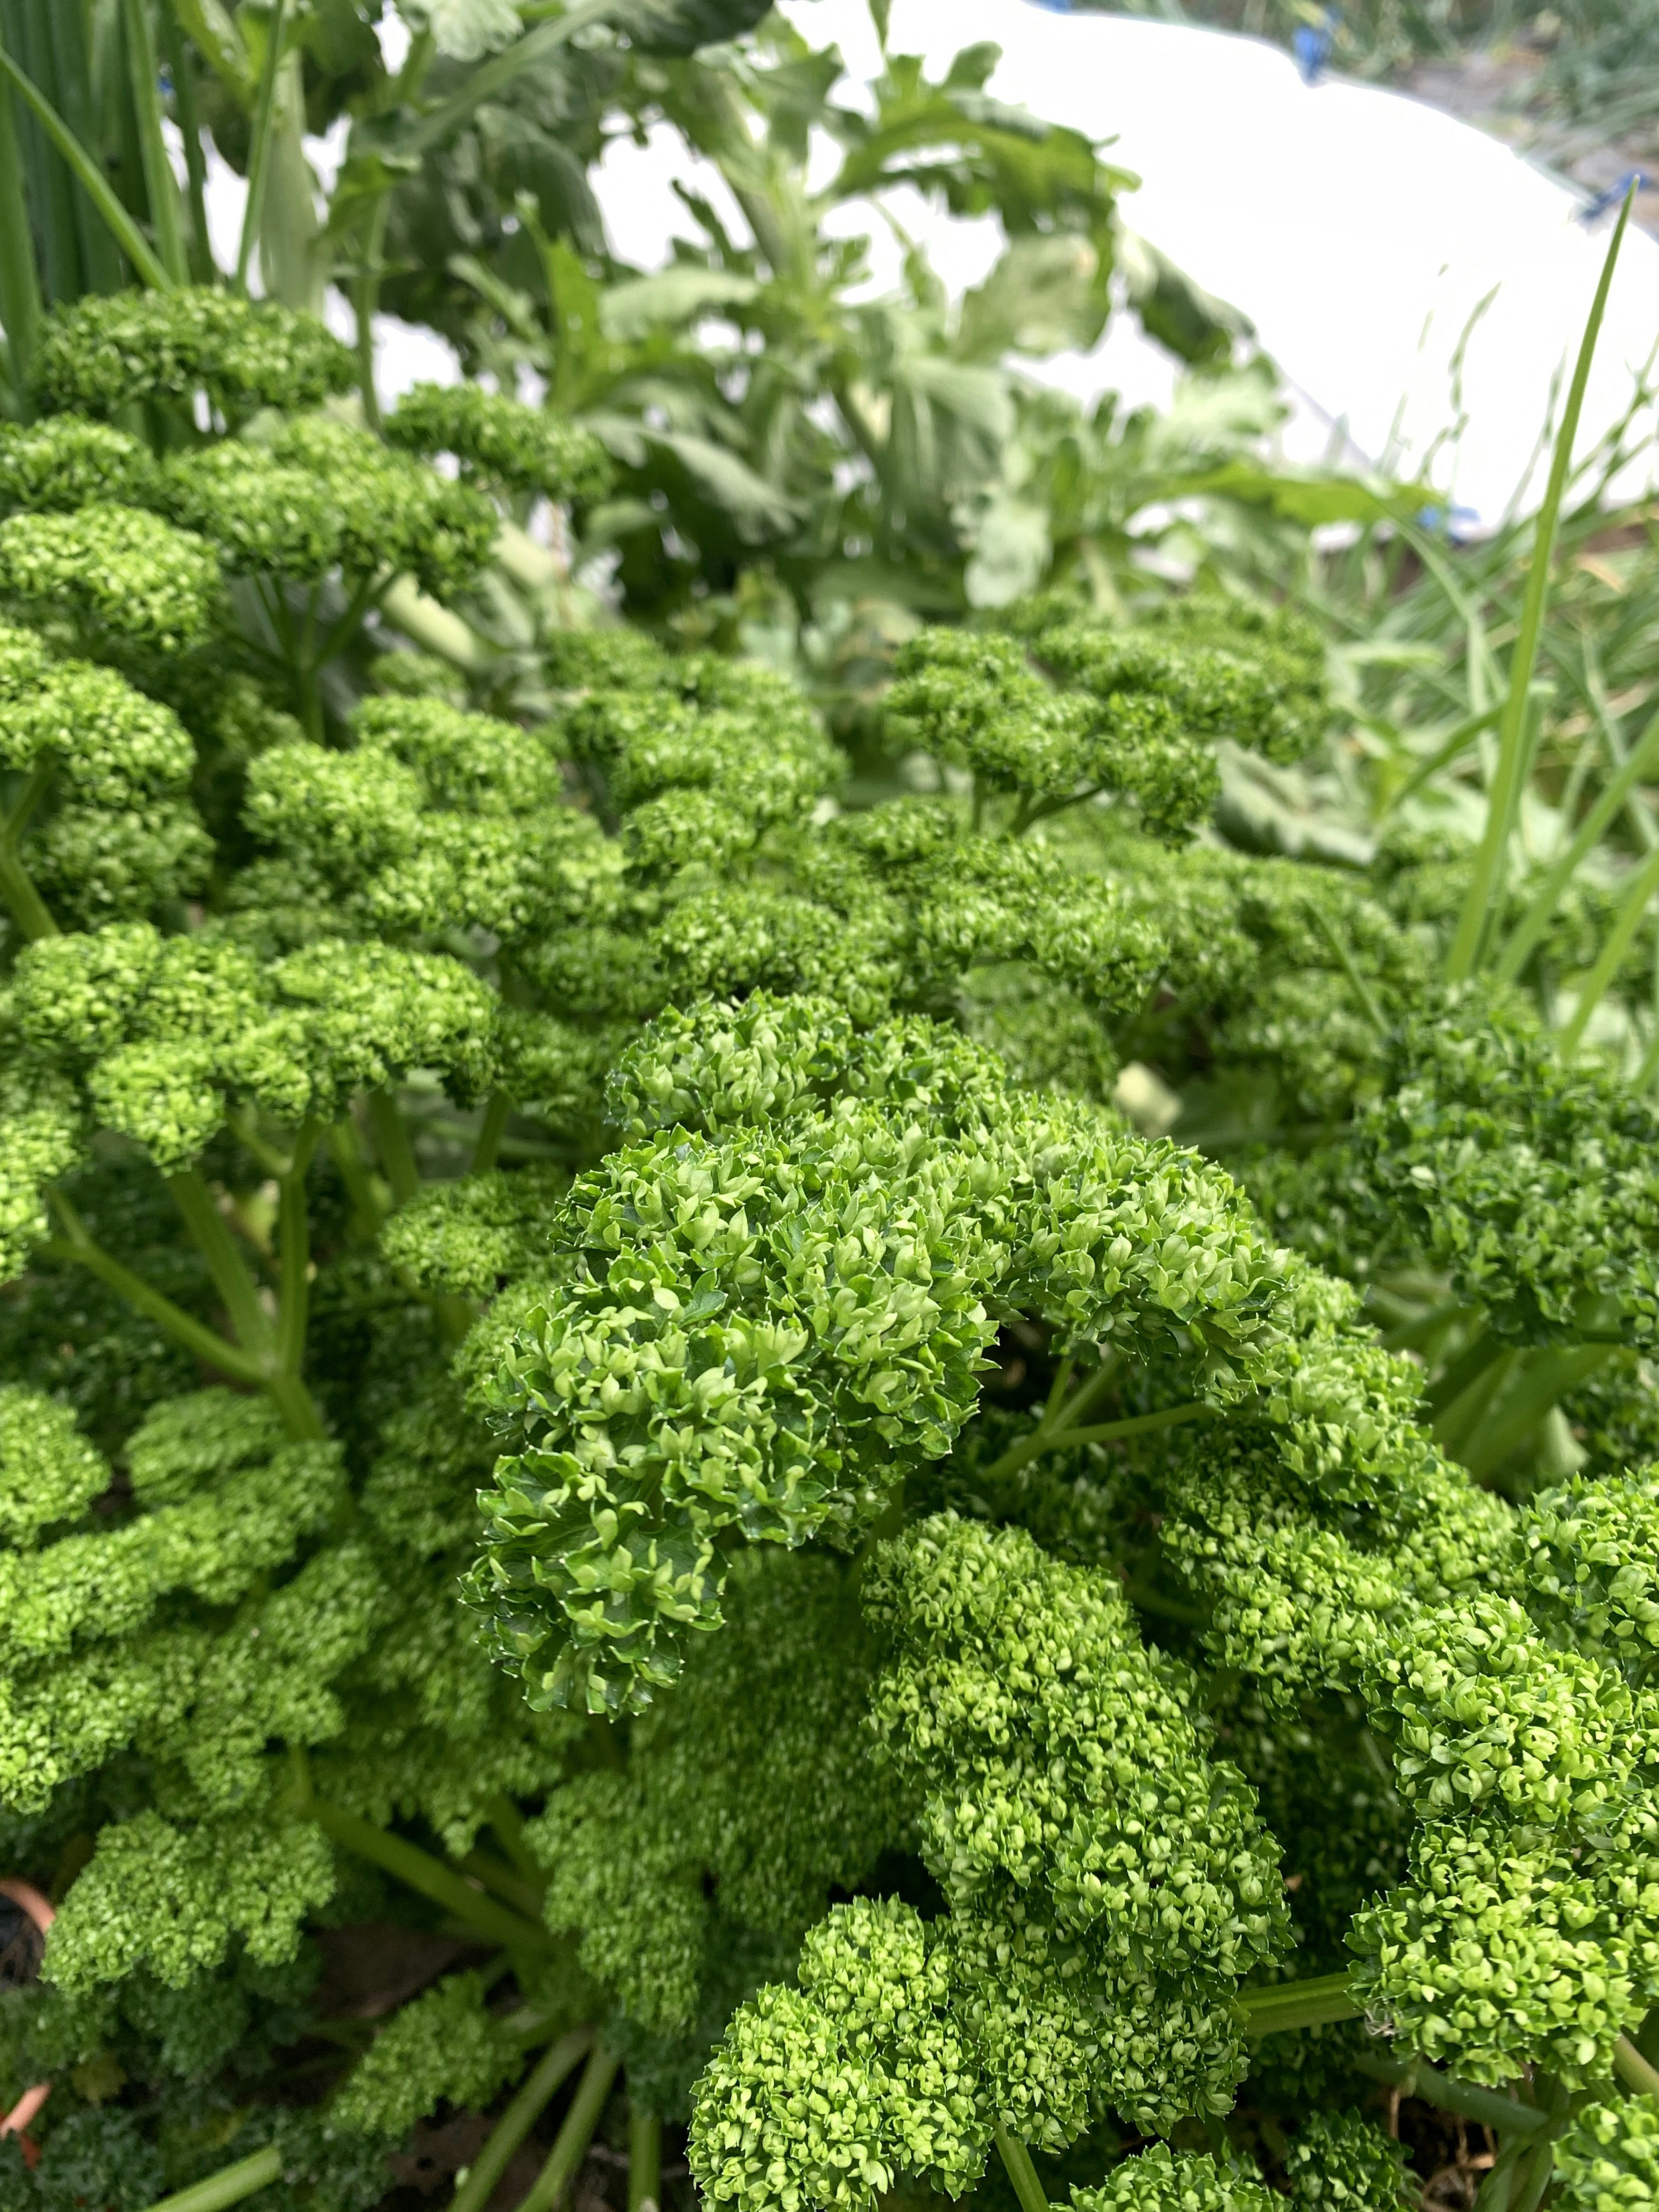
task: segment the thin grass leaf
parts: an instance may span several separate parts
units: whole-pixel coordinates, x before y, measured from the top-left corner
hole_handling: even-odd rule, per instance
[[[177,185],[163,137],[157,61],[145,0],[122,0],[131,96],[137,129],[149,210],[159,257],[175,284],[184,285],[189,281]]]
[[[1501,726],[1498,768],[1489,796],[1486,827],[1446,967],[1449,981],[1466,980],[1475,969],[1487,938],[1500,887],[1507,845],[1518,810],[1529,749],[1528,707],[1547,604],[1558,522],[1592,361],[1634,191],[1626,194],[1604,264],[1577,356],[1539,516]]]
[[[1431,755],[1420,761],[1406,781],[1382,810],[1385,813],[1397,808],[1425,784],[1451,765],[1478,736],[1494,724],[1502,712],[1501,707],[1490,707],[1460,721]]]
[[[235,282],[238,290],[246,293],[252,252],[261,227],[270,165],[276,83],[282,58],[285,0],[274,0],[266,34],[267,40],[252,125],[252,132],[247,171],[248,190],[236,264]]]
[[[15,405],[19,413],[27,413],[30,371],[42,313],[42,302],[33,246],[32,231],[10,94],[0,91],[0,319],[3,319]]]
[[[1563,892],[1591,849],[1600,840],[1639,776],[1659,756],[1659,714],[1656,714],[1617,773],[1607,781],[1565,850],[1551,866],[1494,966],[1494,976],[1502,982],[1516,981],[1553,918]]]
[[[1654,851],[1632,878],[1610,933],[1560,1036],[1561,1050],[1565,1058],[1571,1058],[1578,1045],[1591,1015],[1602,999],[1633,940],[1655,890],[1659,888],[1659,850]]]
[[[96,161],[32,80],[0,46],[0,71],[27,103],[51,142],[68,166],[111,234],[144,283],[155,289],[167,291],[174,289],[173,282],[110,187]]]

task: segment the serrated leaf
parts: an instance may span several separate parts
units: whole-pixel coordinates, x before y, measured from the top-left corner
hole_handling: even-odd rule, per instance
[[[770,0],[618,0],[606,12],[606,20],[641,52],[664,56],[686,56],[704,46],[733,40],[753,29],[769,11]]]
[[[599,319],[604,333],[613,341],[626,343],[643,338],[653,328],[675,326],[718,308],[745,303],[754,298],[759,288],[754,280],[743,275],[688,266],[671,267],[650,276],[612,286],[603,295]]]
[[[471,62],[501,51],[520,35],[523,27],[517,8],[508,0],[422,0],[417,7],[411,2],[404,12],[431,32],[440,53],[452,59]]]

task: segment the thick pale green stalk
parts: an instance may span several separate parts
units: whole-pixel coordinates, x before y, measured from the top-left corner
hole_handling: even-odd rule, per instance
[[[27,397],[34,349],[43,311],[12,98],[8,89],[0,93],[0,321],[3,321],[15,404],[24,420],[30,411]]]
[[[1495,964],[1494,975],[1501,981],[1515,981],[1554,915],[1560,896],[1586,856],[1600,839],[1640,776],[1659,754],[1659,714],[1649,722],[1638,742],[1601,792],[1565,849],[1550,868]]]
[[[532,1920],[540,1917],[543,1888],[522,1879],[511,1869],[485,1851],[474,1848],[456,1862],[461,1872],[481,1882],[510,1906]]]
[[[1075,1426],[1065,1422],[1042,1425],[1030,1436],[1000,1456],[986,1473],[988,1481],[1005,1478],[1043,1453],[1084,1444],[1125,1439],[1212,1416],[1214,1409],[1199,1401],[1176,1407],[1099,1425]]]
[[[325,1834],[344,1849],[379,1866],[506,1948],[522,1953],[545,1953],[555,1947],[546,1929],[480,1893],[456,1872],[419,1848],[339,1808],[313,1799],[305,1808]]]
[[[281,2153],[273,2147],[268,2147],[187,2188],[155,2203],[149,2212],[222,2212],[280,2179],[282,2169]]]
[[[170,1191],[204,1261],[241,1344],[256,1360],[267,1364],[275,1355],[276,1341],[271,1321],[259,1298],[258,1287],[200,1170],[191,1169],[167,1178]]]
[[[383,426],[374,375],[374,320],[380,297],[382,258],[390,208],[390,189],[377,193],[364,223],[361,264],[354,285],[354,307],[360,395],[366,422],[378,433]]]
[[[1637,2093],[1659,2099],[1659,2069],[1652,2065],[1627,2035],[1621,2035],[1614,2047],[1613,2059],[1614,2069],[1620,2080]]]
[[[994,2135],[994,2143],[1023,2212],[1048,2212],[1048,2201],[1026,2144],[999,2125]]]
[[[1416,2094],[1443,2109],[1508,2135],[1528,2135],[1547,2125],[1548,2115],[1533,2106],[1524,2106],[1497,2091],[1462,2082],[1421,2061],[1399,2064],[1363,2053],[1351,2061],[1361,2073],[1400,2089],[1406,2095]]]
[[[385,618],[417,646],[446,659],[468,675],[485,674],[499,657],[477,636],[461,618],[422,592],[411,575],[397,577],[384,592],[380,607]]]
[[[173,0],[179,19],[198,50],[246,108],[250,93],[248,58],[245,45],[231,17],[219,0]]]
[[[1553,2177],[1553,2148],[1550,2140],[1536,2145],[1530,2154],[1510,2200],[1511,2212],[1535,2212]]]
[[[1425,1403],[1431,1413],[1439,1413],[1452,1407],[1469,1386],[1507,1347],[1487,1328],[1482,1328],[1425,1394]]]
[[[247,173],[248,188],[234,276],[237,289],[246,294],[252,252],[261,228],[270,156],[276,85],[282,58],[285,0],[274,0],[266,31],[267,45],[253,117]]]
[[[1436,1439],[1449,1456],[1460,1459],[1466,1442],[1477,1429],[1499,1391],[1512,1371],[1520,1354],[1515,1346],[1502,1347],[1463,1393],[1449,1402],[1437,1416],[1431,1425]]]
[[[29,107],[49,139],[64,159],[110,233],[144,284],[163,292],[173,289],[173,281],[106,181],[98,163],[81,143],[51,103],[3,48],[0,48],[0,76],[8,80]]]
[[[32,942],[58,934],[57,925],[6,835],[0,830],[0,895],[22,934]]]
[[[574,2182],[599,2123],[619,2067],[619,2060],[602,2045],[595,2044],[545,2165],[519,2207],[519,2212],[555,2212]]]
[[[46,1257],[84,1267],[136,1310],[143,1314],[193,1356],[215,1370],[253,1387],[261,1387],[268,1378],[259,1363],[179,1307],[96,1244],[66,1199],[54,1191],[51,1201],[68,1230],[65,1237],[50,1240],[40,1248]]]
[[[659,2212],[660,2196],[661,2119],[630,2094],[627,2212]]]
[[[122,0],[131,86],[151,223],[161,262],[176,285],[185,285],[190,277],[179,215],[178,189],[162,135],[158,67],[144,0]]]
[[[1559,1399],[1607,1361],[1616,1347],[1600,1343],[1540,1354],[1498,1405],[1498,1418],[1480,1425],[1467,1425],[1458,1440],[1459,1449],[1448,1442],[1445,1447],[1478,1479],[1492,1471],[1511,1450],[1516,1449]]]
[[[1253,2037],[1358,2018],[1363,2009],[1350,1992],[1346,1971],[1325,1976],[1240,1991],[1237,2002],[1244,2020],[1246,2035]]]
[[[369,1094],[367,1101],[369,1122],[382,1171],[398,1206],[419,1194],[421,1181],[407,1130],[395,1101],[386,1091],[377,1091]]]
[[[1501,721],[1498,768],[1488,797],[1487,819],[1474,873],[1447,962],[1448,981],[1466,981],[1479,963],[1503,872],[1506,842],[1518,809],[1528,748],[1528,708],[1547,602],[1558,523],[1593,356],[1634,192],[1633,185],[1622,205],[1582,340],[1553,458],[1545,496],[1535,525],[1534,546]]]
[[[1603,998],[1639,928],[1649,902],[1659,885],[1659,849],[1656,849],[1630,882],[1611,932],[1578,996],[1572,1014],[1560,1033],[1559,1044],[1564,1057],[1571,1058],[1577,1049],[1592,1013]]]
[[[449,2212],[483,2212],[511,2160],[558,2088],[591,2048],[593,2031],[585,2028],[570,2033],[551,2045],[520,2088],[459,2183]]]
[[[495,1091],[489,1097],[472,1158],[471,1173],[481,1173],[493,1169],[495,1164],[501,1140],[511,1112],[511,1103],[506,1093]]]
[[[548,1877],[525,1840],[523,1819],[515,1803],[503,1792],[497,1791],[486,1801],[486,1810],[490,1826],[521,1878],[541,1893],[545,1890]]]
[[[308,1121],[301,1127],[279,1191],[278,1252],[282,1279],[276,1350],[280,1365],[288,1374],[299,1375],[305,1346],[307,1315],[310,1254],[305,1182],[320,1128],[315,1121]]]
[[[46,19],[52,63],[49,73],[31,67],[31,73],[81,146],[89,150],[102,175],[111,176],[94,87],[94,63],[90,38],[94,11],[89,6],[64,6],[60,0],[32,0]],[[81,191],[71,192],[71,204],[79,234],[82,289],[110,292],[125,282],[117,245],[99,213]]]

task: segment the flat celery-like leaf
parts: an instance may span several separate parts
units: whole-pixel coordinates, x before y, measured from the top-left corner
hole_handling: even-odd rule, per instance
[[[1182,494],[1209,494],[1267,508],[1277,517],[1313,527],[1335,521],[1379,522],[1408,516],[1422,506],[1422,489],[1395,485],[1382,478],[1363,479],[1317,470],[1272,469],[1241,457],[1206,472],[1180,478]]]
[[[522,37],[479,64],[460,88],[411,129],[404,149],[418,155],[430,152],[487,100],[494,98],[525,70],[569,43],[580,31],[603,23],[626,35],[636,51],[671,56],[689,54],[702,45],[733,38],[753,27],[768,10],[764,0],[582,0],[555,21],[538,22]]]
[[[997,362],[1008,351],[1039,357],[1074,348],[1087,349],[1099,341],[1109,308],[1102,253],[1090,239],[1076,234],[1023,237],[1013,240],[982,283],[963,298],[956,351],[966,361]]]
[[[760,288],[755,279],[737,274],[681,264],[647,276],[608,287],[599,307],[601,329],[608,338],[624,343],[643,339],[654,329],[680,325],[696,317],[752,301]]]
[[[736,39],[756,27],[769,11],[770,0],[615,0],[607,17],[613,27],[627,35],[637,50],[661,56],[686,56],[702,46]]]
[[[419,12],[432,33],[439,53],[455,60],[471,62],[496,52],[522,34],[523,24],[518,9],[510,0],[428,0]]]

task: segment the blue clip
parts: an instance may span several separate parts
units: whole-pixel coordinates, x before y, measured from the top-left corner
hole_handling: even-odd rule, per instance
[[[1430,503],[1419,510],[1414,519],[1419,526],[1425,531],[1443,534],[1451,544],[1461,542],[1460,525],[1479,521],[1479,511],[1469,507],[1455,504],[1448,507]]]
[[[1584,206],[1578,210],[1577,220],[1588,228],[1611,209],[1621,204],[1633,185],[1638,192],[1646,189],[1649,181],[1644,171],[1638,168],[1628,171],[1613,184],[1597,194]]]
[[[1328,6],[1320,25],[1298,24],[1292,34],[1292,52],[1304,82],[1310,87],[1318,83],[1329,59],[1340,20],[1340,10],[1334,5]]]

